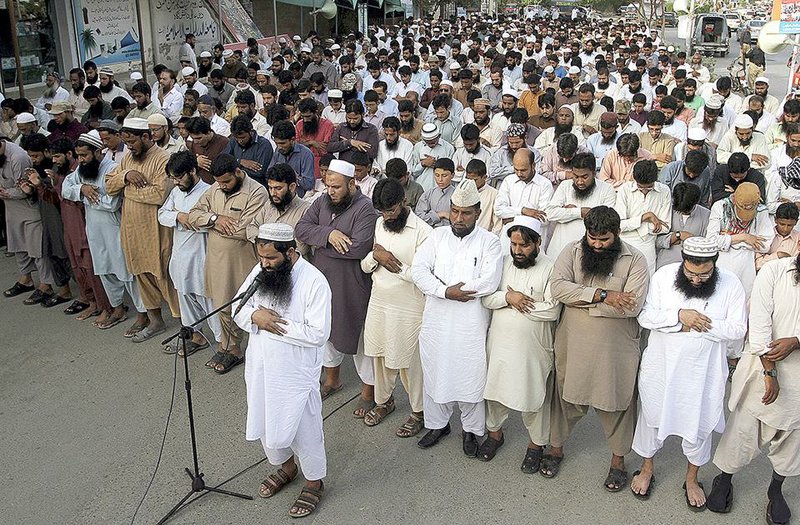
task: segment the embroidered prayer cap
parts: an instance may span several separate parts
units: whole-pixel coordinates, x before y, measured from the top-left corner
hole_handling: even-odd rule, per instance
[[[336,159],[332,159],[328,169],[329,173],[333,172],[344,176],[350,178],[354,178],[355,174],[355,166],[348,162],[342,160]]]
[[[750,129],[754,127],[754,123],[752,118],[746,114],[739,114],[734,121],[734,127],[740,129]]]
[[[166,118],[163,114],[159,113],[154,113],[147,118],[147,123],[150,125],[165,126],[169,126],[168,122]]]
[[[24,124],[36,122],[36,118],[30,112],[24,112],[16,115],[15,120],[17,124]]]
[[[149,130],[148,123],[147,119],[135,117],[129,117],[124,119],[122,129],[125,130],[145,131]]]
[[[114,74],[113,70],[109,67],[103,67],[99,69],[98,74],[102,75],[113,76],[114,76]]]
[[[510,237],[511,235],[510,229],[515,226],[519,226],[527,228],[541,235],[542,225],[540,221],[532,217],[524,216],[525,215],[520,215],[515,217],[513,221],[509,226],[508,236]]]
[[[688,130],[688,140],[697,141],[705,141],[707,138],[707,132],[703,128],[699,127],[693,127]]]
[[[722,96],[715,93],[710,96],[705,102],[705,107],[709,109],[716,110],[721,109],[724,104],[724,100]]]
[[[555,71],[553,67],[554,66],[549,65],[545,67],[543,71],[546,75],[548,73],[552,73]]]
[[[456,70],[460,69],[460,65],[458,62],[454,61],[450,64],[449,69],[452,70]]]
[[[190,66],[188,66],[181,69],[181,74],[184,78],[188,76],[193,75],[196,73],[194,68]]]
[[[457,186],[451,197],[451,205],[459,207],[470,207],[474,206],[480,202],[480,196],[475,182],[471,179],[464,178]]]
[[[750,182],[743,182],[737,187],[732,196],[733,203],[736,209],[736,213],[741,220],[748,222],[754,218],[758,210],[758,205],[761,200],[761,194],[757,185]]]
[[[454,84],[449,80],[445,79],[440,82],[440,87],[443,86],[455,87],[454,86]]]
[[[83,142],[92,146],[98,149],[102,149],[104,146],[97,130],[91,130],[90,132],[84,133],[80,135],[78,141]]]
[[[434,140],[440,136],[440,132],[438,126],[434,123],[427,123],[423,125],[421,132],[421,138],[424,140]]]
[[[225,49],[222,54],[223,58],[228,58],[232,56],[233,56],[234,52],[230,49]]]
[[[263,69],[261,69],[256,72],[257,77],[258,76],[262,76],[269,77],[271,73],[270,72],[270,71]]]
[[[340,50],[341,48],[342,47],[338,44],[335,43],[329,47],[333,51]]]
[[[357,76],[353,73],[346,73],[342,78],[341,82],[341,86],[343,90],[349,91],[354,89],[357,83]],[[330,94],[329,97],[330,99]]]
[[[477,107],[478,106],[483,106],[488,108],[492,105],[491,104],[489,100],[485,98],[478,98],[473,101],[473,106]]]
[[[267,223],[260,226],[258,232],[257,239],[265,241],[282,242],[290,242],[294,240],[294,231],[291,225],[284,223]]]
[[[520,123],[513,123],[508,126],[507,131],[507,137],[524,137],[527,133],[527,129],[525,125]]]
[[[292,40],[296,41],[300,41],[303,39],[298,35],[294,35],[292,38]]]
[[[110,119],[106,119],[99,122],[97,129],[99,131],[111,131],[115,133],[119,132],[121,128],[117,121]]]
[[[692,257],[705,258],[711,258],[718,254],[719,250],[715,241],[702,236],[693,236],[682,242],[682,254]]]
[[[341,90],[337,89],[333,89],[328,91],[328,98],[329,100],[334,99],[341,99],[343,98],[343,94]]]
[[[576,74],[580,74],[581,71],[579,67],[577,66],[571,66],[568,71],[568,74],[572,75]]]
[[[73,106],[69,102],[61,100],[63,101],[57,101],[52,104],[49,113],[52,115],[57,115],[66,112],[73,112]]]

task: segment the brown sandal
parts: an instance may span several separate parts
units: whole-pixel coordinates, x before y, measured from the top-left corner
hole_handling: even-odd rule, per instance
[[[421,432],[424,428],[424,418],[421,411],[418,416],[412,412],[408,419],[396,430],[396,436],[403,438],[407,438],[415,436]]]
[[[304,486],[300,494],[289,511],[289,516],[293,518],[298,518],[305,517],[311,514],[315,511],[321,500],[324,490],[324,484],[320,479],[320,485],[319,489],[314,489]],[[293,511],[296,507],[297,511]]]
[[[281,467],[273,474],[271,474],[261,482],[258,492],[259,496],[263,498],[268,498],[273,496],[290,483],[297,477],[298,472],[297,467],[291,476],[286,473]]]
[[[376,405],[374,399],[370,400],[359,398],[359,400],[354,411],[353,412],[353,416],[358,419],[363,419],[368,412],[373,409]]]
[[[393,397],[390,397],[386,403],[377,405],[367,412],[364,416],[364,421],[365,425],[372,427],[377,425],[383,421],[388,415],[395,411],[395,402]]]

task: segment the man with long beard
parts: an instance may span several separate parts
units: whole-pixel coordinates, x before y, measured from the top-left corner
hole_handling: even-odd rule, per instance
[[[133,102],[132,97],[122,88],[118,85],[114,78],[114,71],[108,67],[104,67],[99,70],[99,78],[100,80],[98,85],[105,100],[113,101],[117,97],[124,97],[129,103]]]
[[[600,104],[595,102],[595,89],[593,85],[588,83],[580,84],[578,91],[578,102],[572,105],[574,116],[573,125],[581,129],[583,139],[588,139],[591,135],[597,132],[600,126],[600,119],[606,109]]]
[[[244,174],[235,158],[227,154],[219,154],[210,166],[214,182],[209,190],[205,192],[190,211],[187,223],[194,228],[205,228],[209,229],[205,269],[205,291],[212,300],[216,309],[234,298],[236,290],[251,269],[256,257],[253,248],[246,235],[246,229],[253,217],[267,205],[267,190],[253,179]],[[244,360],[244,351],[241,347],[243,333],[232,320],[230,306],[218,313],[222,328],[222,340],[218,351],[205,365],[223,375]]]
[[[111,311],[111,306],[100,279],[95,273],[86,231],[85,208],[82,202],[68,198],[64,194],[65,180],[79,169],[73,144],[69,140],[61,139],[50,146],[53,163],[53,169],[51,173],[54,188],[60,197],[60,211],[64,233],[64,243],[71,265],[73,275],[78,285],[79,298],[63,311],[69,315],[80,314],[75,318],[81,321],[105,311]]]
[[[382,125],[384,139],[380,141],[378,148],[378,153],[374,165],[380,176],[386,173],[386,165],[392,159],[401,159],[409,166],[413,160],[413,151],[414,145],[407,139],[401,136],[402,125],[400,120],[396,117],[391,116],[384,119]]]
[[[147,322],[143,324],[137,322],[124,335],[135,343],[143,342],[165,331],[166,327],[161,314],[162,301],[166,301],[174,318],[181,317],[176,292],[169,276],[168,266],[172,247],[172,231],[158,223],[158,211],[172,188],[172,182],[167,178],[166,167],[169,155],[155,144],[146,119],[128,118],[123,125],[121,136],[128,148],[128,154],[121,159],[120,164],[105,176],[106,190],[110,196],[123,195],[125,202],[122,210],[121,231],[122,244],[128,269],[134,276],[144,305],[147,310]]]
[[[698,480],[698,469],[711,460],[712,432],[722,433],[725,425],[724,404],[727,374],[726,358],[727,344],[744,336],[747,326],[747,310],[744,291],[736,275],[717,267],[718,251],[716,243],[704,237],[693,236],[682,244],[682,262],[669,264],[661,268],[653,275],[646,300],[638,319],[641,327],[651,331],[643,353],[638,379],[638,386],[641,406],[634,436],[633,450],[644,459],[641,469],[633,474],[630,490],[640,499],[648,499],[654,482],[654,457],[669,436],[681,436],[683,452],[688,461],[684,490],[687,506],[694,511],[704,510],[707,501],[703,486]]]
[[[309,98],[301,100],[298,104],[298,110],[300,114],[300,118],[295,125],[297,142],[309,148],[312,152],[314,156],[315,172],[315,179],[320,179],[319,164],[320,158],[326,154],[328,143],[334,131],[335,127],[331,122],[326,119],[319,117],[317,113],[317,102],[313,99]]]
[[[53,104],[58,101],[67,101],[69,97],[69,92],[61,86],[62,80],[60,74],[54,71],[49,71],[46,76],[45,88],[41,96],[36,103],[36,107],[42,110],[50,110]]]
[[[636,320],[645,298],[649,279],[646,261],[641,253],[620,240],[620,217],[613,208],[598,206],[589,211],[584,220],[587,234],[579,241],[567,246],[557,258],[550,284],[553,298],[566,305],[556,331],[554,347],[556,376],[551,416],[550,449],[542,458],[540,473],[549,479],[558,474],[564,456],[563,447],[575,425],[594,407],[612,453],[611,466],[603,487],[610,492],[620,491],[626,486],[628,478],[623,457],[630,452],[637,413],[637,399],[635,386],[640,354],[639,337],[640,328]],[[586,345],[586,334],[591,334],[592,344]]]
[[[493,311],[487,341],[488,372],[485,389],[487,438],[479,447],[478,458],[489,462],[504,443],[503,425],[512,410],[520,412],[530,440],[520,469],[527,474],[538,472],[543,449],[549,442],[550,407],[552,398],[553,344],[554,326],[561,309],[560,304],[552,298],[549,283],[554,261],[541,252],[541,223],[532,217],[518,216],[507,231],[510,238],[510,254],[504,258],[502,278],[496,291],[482,300],[484,306]]]
[[[783,112],[779,122],[775,123],[765,134],[769,148],[773,150],[787,141],[786,134],[790,125],[800,122],[800,101],[796,99],[790,99],[785,102],[783,106]]]
[[[767,142],[762,133],[755,131],[753,119],[747,114],[739,114],[736,118],[733,126],[722,138],[717,147],[717,163],[726,164],[732,153],[741,152],[747,155],[751,162],[752,167],[764,173],[771,166],[771,157]]]
[[[586,145],[587,150],[594,155],[597,166],[601,166],[607,153],[613,149],[620,133],[618,131],[618,119],[615,113],[611,112],[606,112],[601,115],[599,125],[599,131],[590,136],[587,140]]]
[[[486,337],[490,315],[479,299],[496,291],[502,275],[502,260],[500,243],[497,236],[476,225],[480,214],[480,195],[473,180],[464,179],[453,194],[448,225],[434,229],[415,255],[411,270],[413,281],[426,297],[419,342],[424,384],[423,404],[425,427],[430,430],[417,444],[422,448],[432,447],[451,432],[449,421],[457,404],[461,412],[462,433],[462,449],[467,456],[474,457],[478,455],[478,437],[485,435],[485,407],[483,395],[486,382]]]
[[[729,128],[728,123],[723,116],[723,109],[724,101],[721,96],[717,94],[713,94],[698,110],[689,127],[701,127],[707,134],[706,140],[716,147],[720,144]]]
[[[772,167],[765,173],[766,185],[766,201],[770,214],[774,215],[779,205],[783,202],[800,202],[800,181],[794,175],[795,171],[788,169],[795,159],[800,156],[800,124],[792,122],[787,125],[784,144],[772,150]]]
[[[460,140],[456,142],[458,146],[453,157],[453,161],[456,168],[454,175],[454,180],[456,183],[461,181],[465,174],[466,167],[473,159],[477,159],[488,165],[491,159],[492,151],[490,147],[486,146],[481,137],[481,132],[477,124],[466,124],[461,128],[460,135]],[[484,111],[488,112],[488,106]]]
[[[103,153],[103,143],[98,132],[94,130],[80,136],[75,146],[78,168],[65,179],[62,186],[62,199],[82,203],[85,211],[86,235],[94,273],[100,280],[108,300],[106,305],[100,305],[100,296],[96,293],[100,315],[92,324],[99,329],[108,329],[126,320],[127,315],[123,297],[127,291],[137,311],[136,325],[141,326],[147,323],[148,318],[133,276],[128,270],[122,247],[120,227],[122,195],[111,196],[106,193],[106,175],[116,168],[116,163]]]
[[[549,221],[554,225],[550,242],[546,248],[548,253],[555,259],[565,247],[575,242],[585,235],[584,219],[592,208],[600,205],[613,207],[616,201],[616,194],[614,190],[608,183],[595,178],[595,160],[591,153],[576,153],[571,163],[572,171],[572,178],[563,181],[559,184],[544,211]]]
[[[310,203],[297,196],[297,175],[289,164],[282,163],[272,166],[266,173],[266,185],[269,197],[269,206],[265,206],[258,210],[248,225],[246,233],[249,241],[255,242],[259,226],[266,223],[285,223],[294,228],[307,209],[310,207]],[[297,250],[305,258],[310,259],[310,248],[301,241],[297,241]]]
[[[73,106],[76,118],[80,120],[89,108],[89,104],[87,100],[84,96],[84,92],[86,85],[86,79],[85,74],[81,68],[73,68],[69,74],[70,88],[67,100]]]
[[[378,151],[378,132],[376,127],[364,121],[364,105],[358,100],[349,100],[345,106],[346,116],[346,122],[338,126],[331,136],[328,146],[328,153],[339,153],[339,159],[349,162],[355,150],[367,153],[370,159],[374,161]]]
[[[82,94],[85,99],[86,107],[80,123],[90,129],[96,129],[103,120],[109,120],[114,118],[114,113],[110,103],[102,99],[102,94],[97,86],[87,86],[82,90]]]
[[[247,440],[260,440],[270,464],[281,467],[262,481],[258,490],[260,497],[271,498],[295,479],[301,467],[306,481],[299,496],[288,513],[292,517],[299,518],[313,513],[322,498],[327,467],[323,431],[322,405],[318,385],[324,347],[331,331],[331,290],[323,274],[298,254],[291,226],[279,222],[261,225],[256,240],[256,248],[259,261],[242,283],[236,295],[247,291],[257,278],[259,283],[255,294],[244,303],[234,319],[239,327],[250,334],[250,347],[245,372],[248,408],[246,434]]]
[[[519,95],[518,92],[510,88],[505,88],[502,93],[499,111],[492,117],[491,122],[497,129],[505,130],[511,122],[511,117],[513,113],[517,108]]]
[[[151,100],[152,92],[151,88],[145,81],[140,81],[135,83],[131,89],[132,96],[136,105],[127,116],[141,118],[147,118],[152,115],[157,113],[161,113],[160,106],[155,102]]]
[[[393,394],[398,374],[408,394],[411,414],[395,433],[398,437],[407,438],[417,435],[423,429],[423,383],[418,341],[425,301],[423,295],[410,279],[411,265],[419,248],[431,232],[431,228],[405,205],[405,190],[398,179],[388,178],[379,181],[373,191],[372,203],[381,214],[376,223],[374,247],[361,262],[361,269],[372,276],[373,285],[364,330],[364,354],[373,359],[375,374],[375,407],[365,415],[364,421],[367,426],[376,426],[396,409]]]
[[[415,107],[412,101],[406,100],[398,103],[399,118],[401,125],[400,136],[408,140],[414,145],[421,140],[421,131],[425,121],[415,118]]]
[[[539,158],[541,157],[536,150],[527,146],[525,140],[527,133],[527,129],[525,125],[519,124],[513,124],[508,127],[506,134],[507,138],[507,143],[496,150],[492,155],[487,165],[489,177],[489,183],[495,187],[500,187],[504,180],[516,174],[513,162],[515,156],[518,151],[526,149],[532,151]]]
[[[336,159],[331,161],[326,175],[327,195],[315,200],[296,225],[296,238],[315,249],[313,263],[327,278],[333,293],[333,311],[337,319],[348,319],[334,326],[325,349],[324,362],[325,375],[321,390],[323,399],[341,390],[343,385],[340,379],[340,367],[345,355],[352,355],[362,386],[361,397],[353,413],[356,418],[363,418],[374,406],[374,374],[372,360],[364,356],[362,334],[368,306],[371,283],[370,277],[361,270],[360,262],[374,246],[374,234],[377,214],[370,201],[358,188],[355,179],[355,165]]]
[[[760,76],[755,79],[753,95],[750,95],[744,99],[744,104],[748,103],[749,98],[755,95],[761,96],[764,100],[764,109],[769,113],[776,115],[780,113],[780,101],[776,97],[769,93],[770,81],[768,77]]]
[[[585,141],[582,128],[575,126],[574,123],[575,116],[573,110],[570,106],[564,105],[559,108],[556,114],[556,122],[555,126],[545,129],[536,139],[533,146],[541,151],[547,147],[553,145],[557,141],[558,137],[565,133],[572,133],[579,138],[579,144],[583,145]]]

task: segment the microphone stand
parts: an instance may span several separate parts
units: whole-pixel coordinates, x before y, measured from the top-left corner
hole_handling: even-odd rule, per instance
[[[212,492],[249,500],[253,500],[253,496],[228,491],[215,487],[207,486],[203,478],[204,474],[200,470],[199,465],[191,389],[191,380],[189,375],[188,358],[186,347],[186,341],[192,337],[194,328],[210,317],[243,298],[246,292],[235,297],[230,301],[206,315],[189,326],[182,326],[178,332],[161,342],[164,346],[176,338],[181,337],[182,345],[184,370],[190,432],[193,460],[193,471],[188,468],[183,469],[191,480],[191,489],[157,524],[162,525],[176,513],[193,494]]]

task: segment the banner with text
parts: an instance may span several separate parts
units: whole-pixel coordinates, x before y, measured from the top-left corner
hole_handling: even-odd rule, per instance
[[[196,38],[195,52],[198,56],[204,50],[211,51],[214,45],[220,42],[219,29],[215,16],[210,13],[205,0],[150,0],[150,12],[155,62],[175,66],[178,62],[180,47],[184,43],[186,34],[193,33]]]
[[[100,66],[140,60],[140,38],[136,30],[138,23],[134,3],[128,0],[74,0],[73,4],[78,45],[81,61],[92,60]]]

